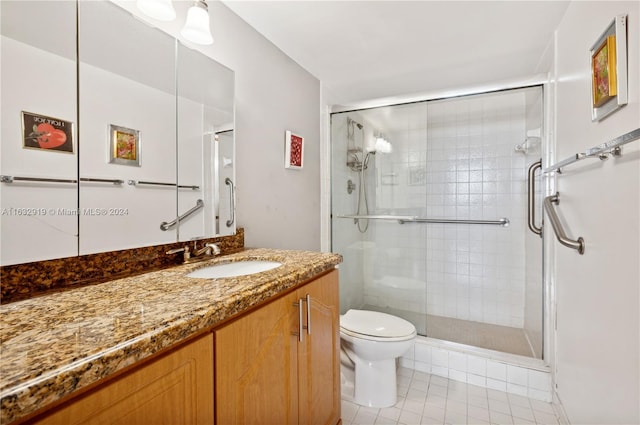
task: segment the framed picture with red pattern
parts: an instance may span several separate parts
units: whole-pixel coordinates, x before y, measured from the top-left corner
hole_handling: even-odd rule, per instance
[[[285,168],[294,169],[303,169],[304,144],[304,138],[300,136],[294,134],[290,131],[286,131],[285,142]]]
[[[38,114],[22,111],[23,148],[28,149],[37,149],[43,151],[70,153],[74,153],[73,132],[73,124],[72,122]]]

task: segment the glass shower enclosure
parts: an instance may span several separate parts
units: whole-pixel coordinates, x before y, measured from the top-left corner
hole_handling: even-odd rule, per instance
[[[341,312],[356,308],[390,313],[413,322],[420,335],[530,357],[541,358],[543,318],[542,239],[527,229],[527,168],[539,159],[543,120],[542,86],[338,113],[331,115],[332,251],[344,255],[341,267]]]

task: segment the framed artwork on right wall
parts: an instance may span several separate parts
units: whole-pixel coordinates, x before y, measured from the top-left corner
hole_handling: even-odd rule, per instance
[[[627,15],[618,15],[614,19],[590,49],[591,55],[591,95],[592,121],[599,121],[628,103],[627,86]]]

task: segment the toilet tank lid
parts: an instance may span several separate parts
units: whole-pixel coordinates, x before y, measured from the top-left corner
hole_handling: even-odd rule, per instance
[[[364,310],[357,310],[351,309],[340,317],[340,327],[355,333],[379,337],[401,337],[410,335],[416,332],[415,326],[409,322],[398,317],[384,313]]]

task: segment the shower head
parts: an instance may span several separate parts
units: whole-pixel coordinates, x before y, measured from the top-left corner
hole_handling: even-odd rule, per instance
[[[353,125],[357,126],[359,130],[361,130],[363,129],[363,125],[348,117],[347,120],[348,125]]]

